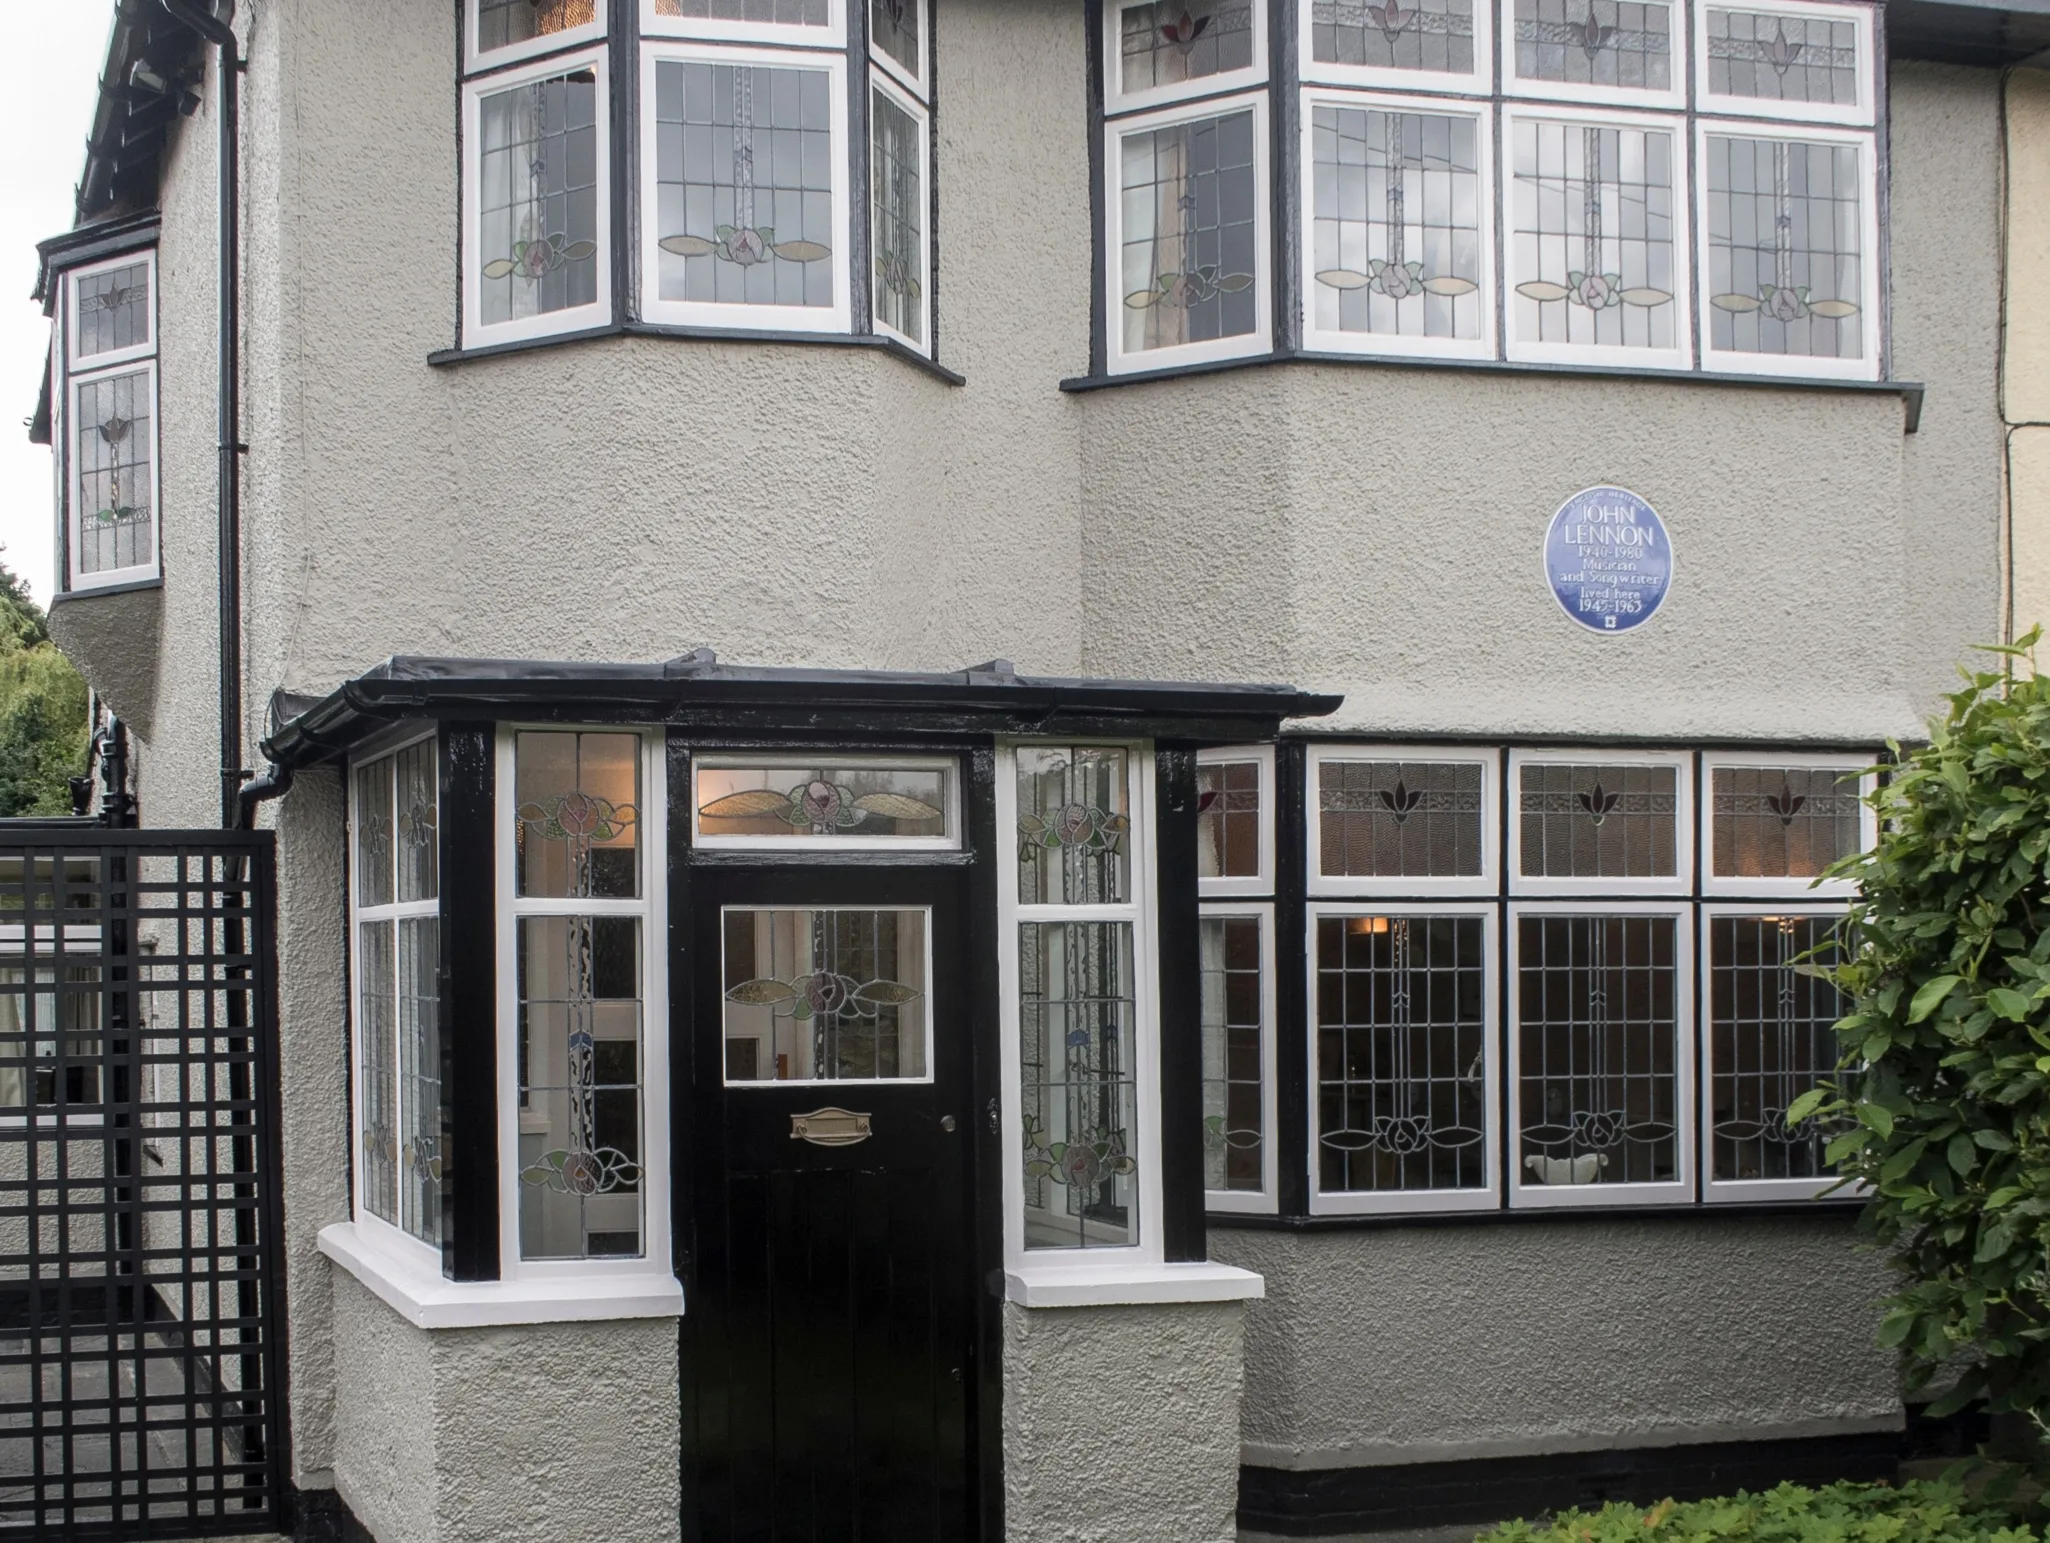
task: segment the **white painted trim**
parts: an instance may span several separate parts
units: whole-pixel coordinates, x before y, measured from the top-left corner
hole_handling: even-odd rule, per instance
[[[1062,1308],[1125,1305],[1186,1304],[1260,1300],[1266,1296],[1263,1276],[1218,1262],[1130,1265],[1112,1270],[1038,1265],[1005,1270],[1005,1299],[1026,1308]]]
[[[1494,903],[1337,903],[1312,901],[1305,909],[1306,1008],[1308,1121],[1307,1130],[1308,1211],[1313,1215],[1428,1213],[1498,1209],[1501,1203],[1501,1062],[1499,909]],[[1361,916],[1415,917],[1476,916],[1483,919],[1484,1008],[1482,1029],[1485,1187],[1475,1189],[1380,1191],[1322,1191],[1319,1179],[1320,1169],[1319,962],[1315,930],[1320,919]]]
[[[1792,18],[1850,19],[1856,28],[1857,74],[1860,100],[1855,106],[1767,100],[1711,92],[1709,82],[1708,12],[1711,8],[1707,0],[1698,0],[1694,8],[1694,55],[1698,75],[1695,100],[1700,113],[1765,118],[1808,123],[1836,123],[1869,127],[1875,122],[1876,94],[1873,33],[1874,9],[1867,4],[1829,4],[1806,0],[1774,0],[1760,4],[1717,4],[1713,8]]]
[[[156,355],[159,344],[157,247],[150,245],[68,271],[63,277],[64,350],[58,355],[72,372],[96,371]],[[78,289],[80,281],[111,270],[134,266],[139,262],[146,266],[147,301],[144,308],[148,335],[143,342],[82,357],[75,352],[82,330],[77,319]]]
[[[1272,743],[1206,749],[1197,753],[1197,767],[1254,762],[1258,768],[1259,831],[1257,872],[1250,876],[1198,877],[1199,895],[1205,899],[1272,895],[1276,884],[1276,853],[1277,789],[1275,749]]]
[[[317,1236],[318,1249],[416,1328],[430,1330],[677,1317],[685,1311],[682,1287],[676,1277],[648,1271],[572,1281],[454,1282],[422,1268],[418,1262],[385,1250],[380,1241],[351,1223],[324,1226]]]
[[[1120,374],[1266,354],[1272,351],[1272,210],[1268,97],[1264,90],[1255,95],[1207,99],[1149,113],[1116,119],[1105,124],[1106,209],[1104,269],[1107,373]],[[1124,136],[1197,121],[1231,116],[1249,110],[1253,116],[1255,241],[1254,266],[1255,327],[1252,333],[1125,353],[1122,339],[1125,293],[1123,282],[1123,196],[1120,145]]]
[[[883,850],[958,851],[963,845],[960,797],[961,763],[958,757],[837,755],[828,747],[817,756],[714,754],[692,758],[690,828],[692,847],[703,850],[736,849],[787,853],[803,851],[854,852]],[[706,770],[743,769],[810,771],[869,768],[940,771],[945,781],[944,834],[940,836],[815,836],[703,835],[699,815],[698,773]]]
[[[914,0],[918,13],[918,54],[921,68],[915,73],[907,71],[897,59],[875,41],[875,31],[872,20],[868,29],[870,60],[878,68],[887,72],[894,82],[907,90],[921,102],[929,106],[933,94],[930,87],[932,38],[931,9],[936,0]],[[854,0],[858,4],[866,4],[868,0]]]
[[[1507,246],[1503,256],[1503,293],[1508,322],[1504,353],[1510,361],[1590,364],[1642,370],[1692,370],[1693,356],[1690,325],[1694,256],[1691,234],[1687,120],[1679,114],[1629,112],[1566,105],[1514,102],[1502,107],[1504,163],[1498,194]],[[1654,130],[1668,134],[1672,143],[1671,173],[1672,234],[1674,345],[1662,348],[1521,339],[1516,328],[1517,284],[1538,277],[1521,273],[1517,265],[1515,134],[1524,121],[1587,127]]]
[[[844,333],[851,331],[851,255],[847,60],[843,51],[721,47],[715,44],[661,40],[644,43],[641,52],[639,227],[640,231],[640,299],[642,318],[653,323],[760,330]],[[667,234],[659,228],[660,125],[656,110],[658,68],[665,63],[700,63],[718,66],[817,71],[828,75],[833,219],[833,304],[824,306],[672,300],[661,298],[661,241]]]
[[[590,1288],[603,1281],[646,1277],[654,1261],[670,1258],[671,1123],[669,1062],[671,1023],[668,976],[666,742],[662,730],[603,725],[501,723],[497,737],[495,790],[498,1132],[501,1277],[508,1281],[573,1281]],[[519,1077],[517,1027],[517,921],[539,916],[609,916],[637,918],[641,924],[641,1218],[642,1250],[638,1256],[573,1260],[523,1260],[519,1228]],[[520,732],[635,734],[640,740],[639,836],[640,898],[631,900],[519,897],[515,895],[516,741]]]
[[[1863,1184],[1840,1186],[1837,1178],[1720,1181],[1715,1178],[1714,1155],[1714,1039],[1716,974],[1713,959],[1711,922],[1717,917],[1746,917],[1765,921],[1777,916],[1842,917],[1844,906],[1765,904],[1704,903],[1698,907],[1697,944],[1703,978],[1700,996],[1703,1010],[1699,1034],[1700,1085],[1699,1136],[1703,1199],[1708,1204],[1771,1201],[1800,1201],[1814,1199],[1832,1192],[1840,1198],[1863,1198],[1869,1191]]]
[[[1690,63],[1690,33],[1685,6],[1678,0],[1648,0],[1667,9],[1669,28],[1669,87],[1664,90],[1526,79],[1516,73],[1515,0],[1481,0],[1499,6],[1503,94],[1524,99],[1545,99],[1608,106],[1639,106],[1679,110],[1686,105]]]
[[[464,0],[465,74],[473,74],[532,59],[541,55],[550,55],[604,40],[608,29],[608,0],[594,0],[594,20],[589,23],[484,51],[479,49],[480,26],[478,0]]]
[[[162,435],[159,366],[154,356],[107,368],[69,375],[64,394],[68,432],[75,432],[80,420],[75,397],[86,387],[132,375],[146,375],[150,409],[150,513],[151,561],[87,574],[81,565],[84,530],[83,467],[74,442],[64,445],[65,460],[69,468],[66,489],[70,506],[65,523],[68,543],[69,592],[73,593],[158,578],[162,571]]]
[[[1455,746],[1316,743],[1307,748],[1305,779],[1306,892],[1310,896],[1403,896],[1419,898],[1492,897],[1499,893],[1501,856],[1500,819],[1502,794],[1499,750],[1490,747],[1478,750]],[[1324,875],[1321,871],[1321,768],[1329,762],[1475,764],[1481,766],[1481,874],[1457,877]]]
[[[1510,1112],[1506,1145],[1510,1208],[1533,1209],[1687,1203],[1696,1198],[1692,1166],[1697,1152],[1695,1086],[1695,940],[1691,923],[1694,905],[1691,901],[1597,900],[1511,902],[1507,916],[1508,1002],[1508,1104]],[[1674,1180],[1666,1182],[1612,1183],[1554,1186],[1525,1183],[1521,1158],[1521,1062],[1520,919],[1527,915],[1594,917],[1627,916],[1667,916],[1674,925]]]
[[[1315,350],[1372,356],[1492,359],[1497,358],[1496,295],[1499,283],[1494,214],[1499,195],[1495,164],[1494,110],[1490,103],[1464,98],[1421,98],[1311,86],[1303,89],[1299,157],[1303,227],[1301,239],[1304,345]],[[1473,298],[1481,313],[1480,334],[1474,339],[1424,337],[1415,335],[1358,332],[1318,325],[1319,291],[1316,244],[1315,110],[1320,107],[1417,113],[1477,120],[1479,288]]]
[[[1588,903],[1599,907],[1612,897],[1688,896],[1693,890],[1693,757],[1689,752],[1536,747],[1511,749],[1507,790],[1509,842],[1507,887],[1512,896],[1525,897],[1573,895],[1592,898]],[[1676,871],[1673,875],[1653,877],[1559,876],[1527,876],[1522,873],[1521,779],[1524,767],[1535,764],[1670,767],[1676,771],[1673,845]]]
[[[513,69],[467,81],[462,90],[463,148],[461,174],[462,218],[461,261],[464,347],[473,347],[538,338],[609,324],[613,318],[612,269],[614,233],[611,228],[611,93],[607,50],[601,47],[577,53],[549,56]],[[484,97],[584,69],[594,71],[596,99],[597,172],[594,270],[597,289],[592,303],[487,325],[481,318],[481,273],[481,102]]]
[[[1714,772],[1719,769],[1839,768],[1860,773],[1856,790],[1862,801],[1876,789],[1876,776],[1867,770],[1877,755],[1793,753],[1781,754],[1716,751],[1703,753],[1700,773],[1701,785],[1697,796],[1700,850],[1702,855],[1701,892],[1704,897],[1798,897],[1810,900],[1856,897],[1858,887],[1850,881],[1724,876],[1715,872],[1714,815]],[[1868,851],[1877,843],[1877,816],[1868,803],[1860,805],[1860,847]]]
[[[1876,380],[1879,376],[1883,315],[1880,283],[1877,170],[1878,157],[1874,135],[1867,131],[1837,129],[1813,124],[1777,125],[1754,120],[1737,122],[1700,120],[1696,124],[1698,264],[1702,280],[1697,298],[1704,370],[1806,378]],[[1710,198],[1708,140],[1712,137],[1851,146],[1859,152],[1860,228],[1861,249],[1859,263],[1863,353],[1855,358],[1800,356],[1718,349],[1712,345]]]
[[[1269,901],[1203,902],[1198,919],[1252,917],[1259,925],[1261,1085],[1261,1188],[1257,1191],[1233,1190],[1205,1190],[1205,1209],[1214,1213],[1273,1214],[1278,1208],[1278,1003],[1274,903]]]
[[[873,270],[863,277],[868,286],[873,330],[927,357],[932,357],[933,312],[932,251],[931,111],[903,87],[895,76],[871,68],[869,82],[872,94],[881,96],[909,116],[917,127],[919,152],[919,210],[922,229],[918,245],[920,294],[918,304],[924,320],[925,340],[916,340],[883,320],[875,301]],[[874,196],[875,181],[874,102],[870,101],[870,142],[868,158],[871,190],[870,208],[862,212],[869,223],[870,250],[872,259],[876,243]]]
[[[1493,84],[1494,23],[1493,0],[1473,0],[1474,69],[1467,74],[1319,62],[1314,57],[1313,9],[1316,0],[1297,0],[1300,47],[1299,71],[1302,82],[1465,95],[1488,95]]]
[[[847,36],[845,0],[828,0],[828,21],[823,25],[763,22],[659,15],[656,0],[640,0],[641,33],[645,39],[678,38],[722,42],[754,43],[799,48],[844,50]]]
[[[1241,91],[1266,84],[1268,76],[1267,37],[1268,29],[1267,0],[1247,0],[1251,13],[1252,60],[1249,66],[1187,81],[1126,92],[1122,87],[1122,13],[1150,0],[1112,0],[1103,7],[1103,81],[1105,116],[1112,116]]]

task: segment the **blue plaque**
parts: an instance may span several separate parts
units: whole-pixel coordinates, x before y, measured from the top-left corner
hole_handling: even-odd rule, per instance
[[[1667,531],[1655,510],[1636,494],[1616,487],[1597,486],[1575,494],[1556,511],[1547,532],[1544,551],[1547,580],[1556,599],[1569,618],[1594,632],[1622,633],[1642,625],[1661,607],[1670,586],[1673,564]]]

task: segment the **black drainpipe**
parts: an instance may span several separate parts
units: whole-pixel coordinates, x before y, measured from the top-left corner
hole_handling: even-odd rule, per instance
[[[242,767],[242,697],[240,563],[240,457],[247,448],[239,440],[239,72],[244,68],[234,30],[216,15],[185,0],[159,0],[165,11],[218,50],[219,139],[219,359],[218,414],[219,680],[223,827],[236,828],[242,819],[241,785],[250,773]]]

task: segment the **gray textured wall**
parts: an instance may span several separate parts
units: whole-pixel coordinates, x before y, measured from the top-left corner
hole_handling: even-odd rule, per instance
[[[1901,1418],[1893,1356],[1875,1348],[1876,1300],[1890,1278],[1881,1258],[1853,1242],[1845,1219],[1816,1214],[1761,1219],[1710,1215],[1637,1221],[1555,1217],[1527,1223],[1429,1226],[1302,1234],[1213,1229],[1211,1255],[1265,1276],[1267,1299],[1248,1305],[1243,1431],[1248,1463],[1285,1468],[1343,1467],[1720,1440],[1750,1440],[1894,1428]]]
[[[1047,1309],[1003,1308],[1005,1506],[1007,1543],[1230,1543],[1235,1538],[1243,1305],[1225,1304]]]

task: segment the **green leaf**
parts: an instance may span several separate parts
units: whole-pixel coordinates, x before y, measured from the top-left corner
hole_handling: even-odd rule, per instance
[[[1808,1119],[1829,1098],[1830,1090],[1818,1087],[1810,1090],[1794,1100],[1785,1112],[1785,1122],[1790,1128]]]
[[[1879,1179],[1882,1185],[1895,1182],[1913,1170],[1925,1154],[1927,1146],[1926,1140],[1918,1139],[1909,1143],[1886,1159],[1880,1168]]]
[[[1883,1139],[1891,1137],[1895,1123],[1893,1113],[1883,1105],[1873,1102],[1865,1102],[1857,1108],[1857,1119]]]
[[[1939,1007],[1961,981],[1962,977],[1955,975],[1942,975],[1925,982],[1915,993],[1908,1014],[1908,1022],[1913,1025],[1924,1021]]]
[[[1952,1169],[1961,1176],[1969,1175],[1978,1163],[1978,1150],[1969,1136],[1961,1133],[1952,1137],[1946,1148],[1947,1159]]]
[[[2004,987],[1997,987],[1988,991],[1985,998],[1987,1006],[1999,1016],[2013,1022],[2021,1022],[2026,1018],[2029,1008],[2029,998],[2019,991]]]

